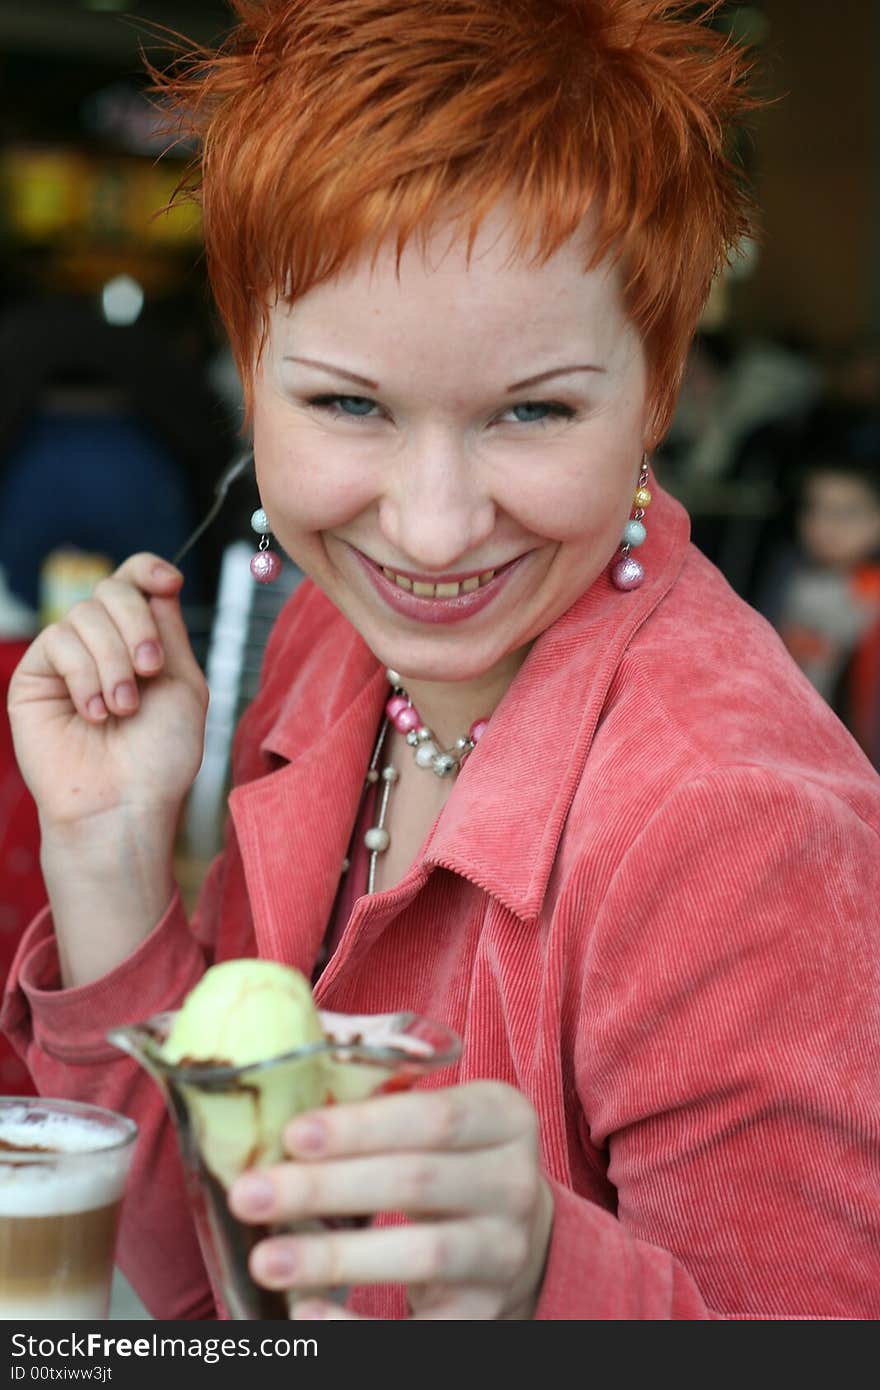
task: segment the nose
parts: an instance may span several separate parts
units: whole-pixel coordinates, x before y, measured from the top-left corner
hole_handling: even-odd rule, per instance
[[[389,466],[379,507],[379,525],[400,561],[407,561],[410,568],[439,573],[450,570],[460,561],[476,556],[480,546],[493,532],[497,510],[479,464],[459,442],[439,432],[413,441],[411,446],[396,456]]]

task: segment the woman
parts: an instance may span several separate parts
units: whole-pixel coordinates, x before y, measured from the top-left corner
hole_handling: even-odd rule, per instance
[[[20,762],[40,807],[50,907],[29,930],[8,995],[4,1020],[43,1089],[99,1101],[137,1116],[143,1133],[123,1237],[122,1266],[155,1314],[210,1317],[213,1305],[186,1211],[173,1139],[153,1084],[103,1041],[108,1026],[177,1005],[211,960],[256,953],[315,972],[318,1003],[345,1012],[412,1008],[444,1020],[464,1038],[461,1065],[425,1089],[297,1120],[285,1135],[293,1162],[238,1181],[230,1200],[240,1218],[262,1224],[310,1214],[376,1213],[369,1229],[261,1241],[251,1267],[267,1288],[358,1285],[346,1311],[304,1299],[296,1316],[547,1319],[877,1316],[877,1026],[878,780],[852,741],[801,678],[773,634],[689,544],[686,514],[647,479],[647,455],[667,424],[684,355],[713,273],[746,221],[735,173],[724,161],[720,124],[743,110],[740,55],[670,5],[637,0],[473,0],[238,2],[243,24],[225,51],[183,68],[172,87],[203,129],[202,195],[212,280],[248,388],[261,499],[277,540],[311,576],[283,612],[267,648],[262,688],[238,732],[228,840],[188,926],[172,881],[171,852],[179,809],[199,763],[206,695],[178,613],[179,575],[152,556],[135,556],[66,622],[39,636],[18,670],[10,702]],[[430,732],[414,750],[405,740],[412,722]]]

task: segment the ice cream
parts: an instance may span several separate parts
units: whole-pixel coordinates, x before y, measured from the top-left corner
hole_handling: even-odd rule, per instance
[[[209,969],[189,995],[175,1017],[162,1053],[172,1065],[204,1063],[237,1067],[268,1060],[305,1046],[324,1043],[324,1034],[307,979],[298,970],[272,961],[256,959],[228,960]]]
[[[264,960],[240,959],[212,967],[175,1013],[158,1013],[138,1024],[109,1031],[114,1044],[137,1059],[162,1087],[178,1132],[196,1227],[220,1307],[237,1320],[288,1318],[294,1294],[269,1290],[253,1282],[248,1264],[253,1246],[279,1228],[237,1220],[230,1207],[227,1190],[245,1169],[284,1161],[283,1134],[289,1121],[304,1111],[407,1089],[436,1067],[449,1065],[459,1054],[459,1041],[449,1029],[411,1012],[361,1015],[317,1011],[306,978],[294,969]],[[314,1230],[364,1223],[365,1216],[335,1216],[284,1223],[283,1229]]]
[[[227,1186],[247,1167],[276,1163],[283,1157],[282,1136],[285,1124],[297,1114],[327,1103],[329,1061],[323,1029],[306,978],[293,968],[266,960],[244,959],[224,962],[209,969],[176,1014],[161,1053],[163,1062],[173,1067],[250,1068],[245,1073],[179,1080],[186,1097],[202,1157],[216,1178]],[[305,1054],[264,1067],[256,1066],[305,1049]]]

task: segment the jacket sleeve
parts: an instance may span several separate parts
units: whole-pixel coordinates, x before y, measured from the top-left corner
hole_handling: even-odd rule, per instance
[[[159,1085],[135,1062],[105,1040],[108,1030],[178,1007],[215,958],[253,954],[253,928],[234,831],[230,819],[224,849],[211,866],[202,887],[196,911],[189,922],[177,891],[164,915],[135,952],[106,975],[82,987],[62,989],[55,930],[48,907],[29,925],[10,969],[0,1014],[0,1024],[28,1067],[39,1094],[100,1105],[125,1114],[137,1122],[139,1130],[117,1245],[117,1263],[153,1317],[166,1320],[216,1318],[217,1306],[202,1260],[186,1194],[176,1138]]]
[[[877,1318],[880,1304],[880,843],[854,796],[849,802],[823,784],[747,766],[714,771],[670,795],[618,864],[597,915],[585,957],[574,1064],[583,1144],[606,1168],[618,1204],[615,1214],[555,1186],[555,1224],[537,1317],[554,1319]],[[566,909],[575,917],[587,908],[584,874]]]
[[[100,1105],[126,1114],[137,1121],[139,1132],[129,1183],[130,1198],[124,1204],[117,1253],[119,1265],[152,1314],[163,1319],[214,1317],[213,1302],[184,1195],[183,1177],[175,1140],[158,1086],[145,1071],[105,1040],[107,1030],[176,1006],[205,970],[205,954],[190,931],[177,893],[164,916],[137,951],[113,971],[86,986],[61,990],[56,940],[48,907],[33,923],[23,939],[10,972],[0,1022],[28,1066],[39,1093]]]

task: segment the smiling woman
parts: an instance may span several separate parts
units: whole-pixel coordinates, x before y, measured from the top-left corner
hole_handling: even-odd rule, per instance
[[[266,651],[261,687],[237,734],[228,838],[189,924],[171,875],[175,823],[200,759],[207,694],[179,616],[180,575],[149,555],[134,556],[66,621],[40,634],[15,673],[10,706],[18,756],[40,810],[49,905],[28,931],[12,974],[2,1019],[42,1088],[132,1112],[143,1134],[122,1236],[123,1269],[160,1318],[223,1314],[197,1249],[168,1121],[150,1081],[104,1043],[107,1030],[177,1005],[213,961],[253,955],[290,962],[311,976],[320,1007],[351,1015],[413,1010],[460,1034],[462,1058],[440,1085],[317,1112],[285,1133],[289,1160],[239,1180],[229,1195],[234,1215],[261,1228],[306,1220],[308,1232],[255,1238],[251,1273],[268,1290],[353,1286],[346,1308],[298,1296],[295,1317],[649,1319],[876,1317],[880,1312],[878,971],[880,783],[857,747],[800,675],[775,636],[689,543],[688,517],[650,475],[650,453],[668,423],[687,346],[714,274],[749,223],[748,201],[725,154],[727,129],[748,107],[745,55],[674,0],[234,0],[240,24],[220,52],[193,51],[157,82],[201,143],[190,191],[202,201],[212,282],[245,382],[262,508],[255,520],[310,576],[279,616]],[[372,1223],[322,1229],[315,1219],[367,1213]]]

